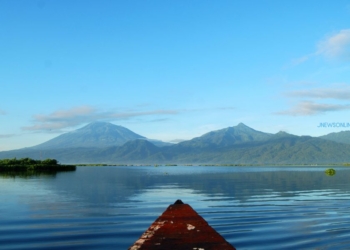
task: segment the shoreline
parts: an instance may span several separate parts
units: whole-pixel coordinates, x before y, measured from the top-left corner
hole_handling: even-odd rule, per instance
[[[127,167],[125,166],[132,167],[141,167],[139,166],[148,167],[175,167],[179,166],[186,167],[244,167],[249,166],[249,167],[253,166],[260,167],[320,167],[331,166],[346,167],[350,167],[350,163],[346,163],[340,164],[342,163],[316,164],[117,164],[95,163],[97,164],[91,163],[84,164],[78,163],[80,164],[73,164],[73,165],[81,167],[97,166],[102,167],[108,166]]]

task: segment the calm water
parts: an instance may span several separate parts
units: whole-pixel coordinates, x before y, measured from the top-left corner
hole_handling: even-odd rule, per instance
[[[76,172],[59,173],[54,175],[20,176],[0,175],[0,249],[127,249],[169,205],[179,198],[188,203],[222,235],[238,249],[350,249],[350,168],[334,168],[338,171],[334,177],[323,174],[326,167],[300,168],[236,167],[181,167],[79,167]]]

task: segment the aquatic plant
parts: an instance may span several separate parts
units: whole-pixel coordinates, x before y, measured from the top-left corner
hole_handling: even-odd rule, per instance
[[[334,169],[330,168],[330,169],[325,170],[325,174],[326,174],[330,176],[332,176],[336,174],[336,171]]]

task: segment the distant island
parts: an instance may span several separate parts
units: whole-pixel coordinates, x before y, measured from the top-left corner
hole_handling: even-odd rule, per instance
[[[0,172],[9,171],[72,171],[76,170],[76,166],[74,165],[63,165],[59,164],[57,160],[55,159],[35,160],[30,158],[26,158],[18,159],[14,158],[12,159],[1,159],[0,162]]]

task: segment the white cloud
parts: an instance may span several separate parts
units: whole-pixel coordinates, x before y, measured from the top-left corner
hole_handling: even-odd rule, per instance
[[[290,97],[303,97],[321,99],[329,99],[346,100],[350,100],[350,89],[349,87],[347,88],[321,88],[305,90],[292,91],[284,94],[287,96]]]
[[[126,109],[117,112],[113,111],[102,111],[90,106],[84,106],[75,107],[65,110],[58,110],[48,114],[37,114],[33,116],[33,125],[22,127],[22,130],[29,131],[52,133],[61,133],[65,129],[74,127],[96,121],[110,121],[108,122],[134,119],[138,119],[144,117],[150,118],[146,120],[142,120],[142,122],[163,122],[169,120],[169,116],[179,115],[179,113],[190,112],[207,112],[208,109],[183,109],[179,110],[157,109],[154,110]],[[233,107],[221,107],[209,109],[209,110],[222,111],[230,111],[236,109]],[[140,107],[147,107],[148,105]]]
[[[312,89],[291,91],[283,94],[286,96],[297,101],[298,101],[297,105],[288,110],[277,112],[274,114],[283,115],[300,115],[304,116],[313,115],[319,114],[327,112],[332,112],[346,110],[350,110],[350,104],[346,103],[340,104],[341,101],[350,101],[350,87],[344,85],[325,88],[316,88]],[[316,99],[319,100],[331,100],[337,102],[332,104],[328,103],[318,103],[311,101]]]
[[[340,31],[336,34],[328,37],[320,42],[319,41],[318,48],[316,54],[325,56],[328,58],[333,59],[350,60],[350,29],[345,29]]]
[[[15,134],[0,134],[0,138],[8,138],[16,136]]]
[[[218,107],[217,110],[236,110],[236,107],[228,106],[226,107]]]
[[[95,121],[108,121],[125,120],[138,117],[145,116],[154,116],[161,117],[167,115],[175,115],[180,112],[176,110],[161,110],[139,111],[115,112],[107,111],[109,112],[100,111],[93,107],[87,106],[79,106],[81,107],[76,107],[66,110],[59,110],[47,115],[33,115],[34,125],[21,128],[24,130],[30,131],[51,132],[61,132],[62,129],[73,127],[87,123]]]
[[[292,61],[289,66],[295,66],[303,63],[314,57],[319,56],[323,56],[327,58],[327,59],[347,61],[350,60],[350,29],[345,29],[339,31],[339,32],[328,37],[322,40],[317,43],[317,48],[315,52],[309,54],[293,60]]]
[[[317,103],[309,101],[301,101],[294,107],[289,110],[277,112],[274,114],[281,115],[304,116],[307,116],[321,114],[327,112],[335,111],[350,110],[350,105],[343,105],[329,104]]]
[[[313,54],[306,55],[296,59],[293,59],[291,63],[285,68],[287,68],[291,66],[295,66],[303,63],[308,60],[314,56],[315,56],[314,52]]]

